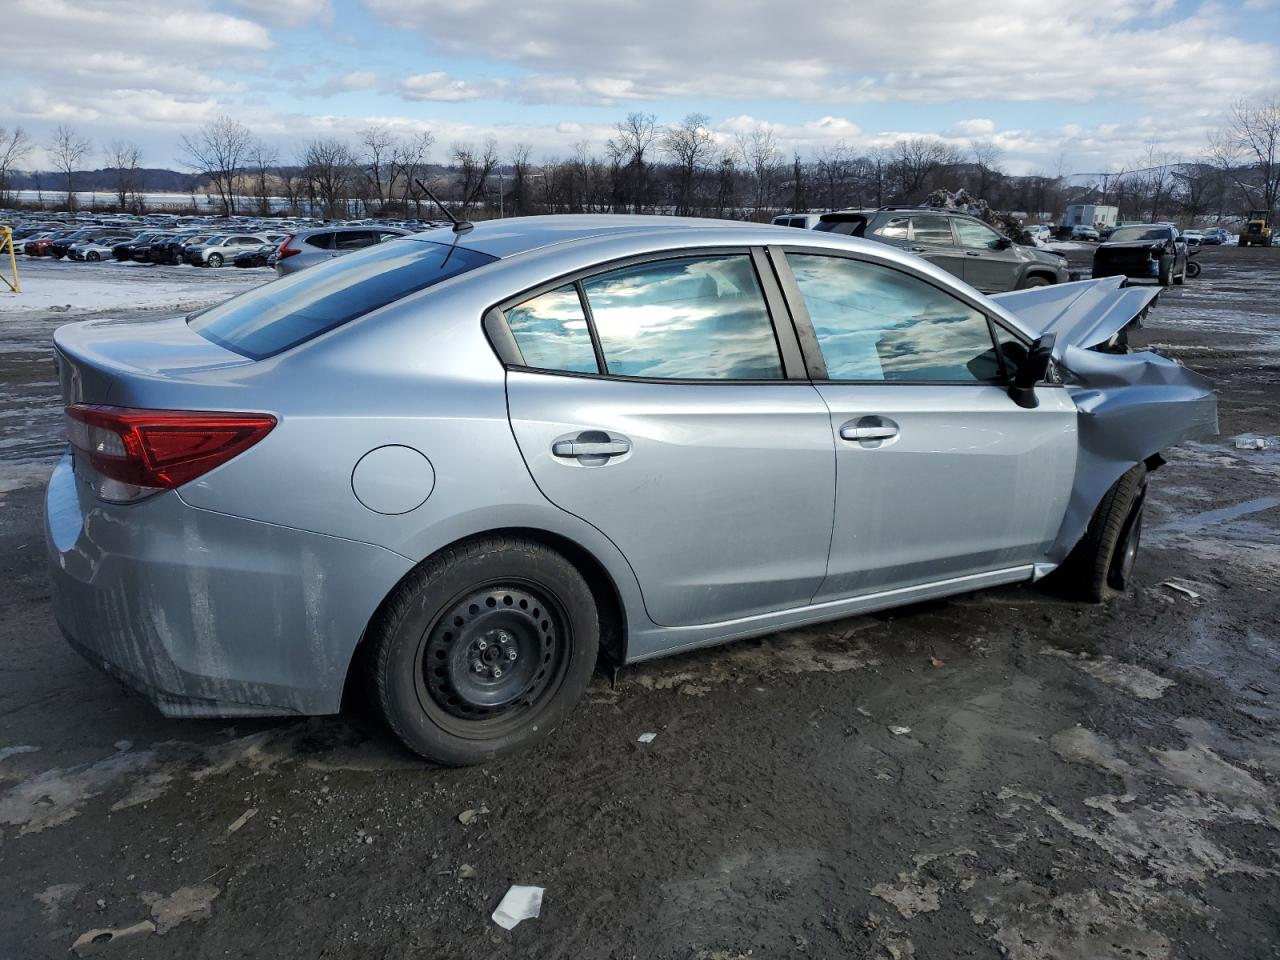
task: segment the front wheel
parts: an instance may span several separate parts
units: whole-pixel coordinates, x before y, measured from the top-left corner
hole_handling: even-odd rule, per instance
[[[539,543],[509,538],[491,538],[453,548],[429,560],[411,574],[384,603],[369,632],[373,646],[369,662],[375,701],[393,733],[411,750],[429,760],[452,766],[472,765],[526,749],[547,737],[568,715],[585,690],[595,665],[600,636],[598,616],[591,590],[577,569],[558,553]]]
[[[91,262],[97,262],[101,260],[101,256],[98,252],[94,251],[89,251],[86,255],[87,260]]]
[[[209,255],[206,261],[207,265],[214,268],[221,267],[223,263],[223,258],[220,254],[214,253]]]
[[[1108,491],[1096,509],[1084,536],[1060,568],[1060,579],[1071,593],[1093,602],[1101,602],[1126,590],[1132,581],[1132,574],[1140,546],[1148,473],[1146,466],[1140,463],[1124,474]]]
[[[1022,289],[1026,289],[1042,287],[1051,285],[1051,281],[1042,276],[1033,276],[1025,279],[1022,285]]]
[[[1165,255],[1160,257],[1158,269],[1158,281],[1160,286],[1167,287],[1171,285],[1174,265],[1174,257]]]

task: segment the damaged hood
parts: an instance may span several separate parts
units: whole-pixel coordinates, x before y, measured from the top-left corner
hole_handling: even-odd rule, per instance
[[[1055,351],[1060,355],[1067,347],[1088,348],[1104,343],[1132,322],[1140,322],[1159,295],[1159,287],[1124,287],[1125,277],[1115,276],[1060,284],[994,295],[991,299],[1013,314],[1026,331],[1036,336],[1053,333],[1057,339]]]

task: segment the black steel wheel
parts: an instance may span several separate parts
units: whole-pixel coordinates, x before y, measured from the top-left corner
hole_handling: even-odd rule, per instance
[[[448,605],[425,638],[421,651],[419,696],[425,711],[443,711],[442,723],[470,734],[478,731],[477,722],[497,728],[537,705],[539,699],[563,679],[565,656],[571,644],[565,616],[558,601],[537,585],[510,582],[493,584],[472,591]],[[465,721],[463,726],[447,723],[447,716]]]
[[[543,544],[508,537],[474,541],[438,554],[413,571],[387,599],[369,629],[370,655],[368,660],[374,698],[390,728],[407,747],[426,758],[447,765],[469,765],[528,748],[545,737],[567,717],[589,683],[599,646],[600,628],[593,593],[579,571],[567,559]]]

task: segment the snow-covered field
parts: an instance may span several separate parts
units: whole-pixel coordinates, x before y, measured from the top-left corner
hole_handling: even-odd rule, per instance
[[[114,262],[84,263],[43,258],[19,258],[20,293],[0,292],[0,317],[34,313],[63,312],[70,314],[121,311],[164,311],[179,312],[223,300],[274,278],[274,271],[266,268],[242,269],[226,266],[218,269]]]

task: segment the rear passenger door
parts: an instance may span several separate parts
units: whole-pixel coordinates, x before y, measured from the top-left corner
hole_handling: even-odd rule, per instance
[[[910,218],[910,236],[907,249],[958,277],[964,278],[965,260],[964,251],[960,248],[952,231],[951,218],[942,215],[918,214]]]
[[[775,331],[769,304],[781,310],[781,296],[761,250],[674,253],[580,275],[523,295],[486,317],[486,327],[508,366],[507,389],[511,426],[529,470],[548,500],[597,527],[617,545],[636,573],[651,620],[668,627],[713,623],[807,604],[825,576],[834,505],[832,440],[826,407],[806,375],[791,326]]]
[[[773,255],[820,392],[829,409],[836,452],[836,509],[828,574],[816,599],[822,601],[1012,570],[1040,561],[1059,529],[1071,490],[1076,454],[1076,407],[1063,387],[1038,387],[1038,408],[1020,408],[1006,393],[1010,371],[1027,352],[1027,343],[968,302],[930,280],[898,268],[826,250],[788,249]]]

